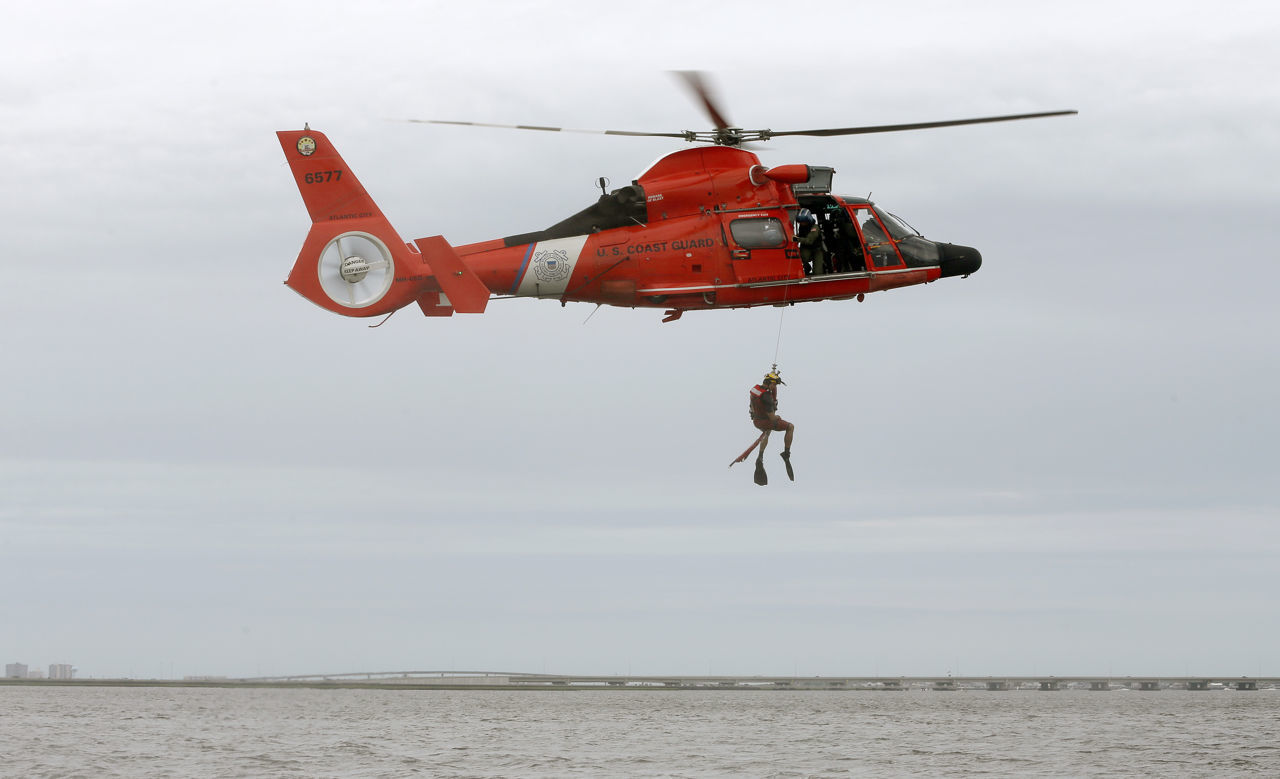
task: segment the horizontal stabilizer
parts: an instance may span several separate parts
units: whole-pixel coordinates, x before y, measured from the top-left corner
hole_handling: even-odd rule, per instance
[[[454,311],[461,313],[484,313],[491,292],[441,235],[414,240],[423,257],[430,266],[436,281],[442,289]]]

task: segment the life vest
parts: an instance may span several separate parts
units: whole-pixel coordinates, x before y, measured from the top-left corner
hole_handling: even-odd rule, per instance
[[[767,388],[762,385],[755,385],[750,392],[750,405],[749,412],[752,420],[768,419],[769,414],[776,412],[777,406],[776,388]]]

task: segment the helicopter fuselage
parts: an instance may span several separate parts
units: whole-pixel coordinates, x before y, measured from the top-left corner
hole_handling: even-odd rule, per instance
[[[545,230],[454,247],[439,237],[402,243],[324,135],[306,130],[278,133],[313,220],[312,232],[287,283],[302,295],[329,310],[351,316],[377,316],[416,301],[429,317],[483,311],[488,298],[527,297],[666,310],[666,322],[680,317],[685,311],[790,304],[807,301],[859,298],[869,293],[972,273],[980,267],[981,255],[973,248],[929,241],[866,199],[830,195],[832,169],[798,164],[766,168],[754,153],[735,147],[710,146],[687,149],[664,156],[630,185],[603,195],[590,207]]]

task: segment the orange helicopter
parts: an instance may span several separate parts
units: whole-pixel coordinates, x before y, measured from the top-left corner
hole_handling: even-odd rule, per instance
[[[789,131],[746,130],[730,125],[699,73],[680,74],[716,126],[709,132],[658,133],[606,130],[602,134],[677,138],[702,145],[666,155],[627,186],[609,192],[604,178],[597,202],[547,229],[454,247],[442,235],[403,241],[325,135],[308,128],[277,133],[313,223],[286,284],[310,301],[332,312],[355,317],[382,316],[415,302],[427,317],[483,312],[491,298],[530,297],[618,306],[664,308],[664,323],[679,319],[685,311],[750,307],[834,299],[862,299],[868,293],[972,274],[982,265],[976,248],[930,240],[865,198],[832,195],[833,168],[801,164],[767,167],[743,145],[785,136],[836,136],[902,131],[1076,114],[1060,111],[905,124]],[[444,124],[558,131],[562,128],[413,120]]]

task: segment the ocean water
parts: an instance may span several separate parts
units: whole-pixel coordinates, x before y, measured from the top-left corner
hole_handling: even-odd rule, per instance
[[[593,690],[569,691],[474,691],[70,687],[0,686],[0,777],[851,777],[1191,777],[1280,776],[1280,692],[963,691],[955,692]]]

